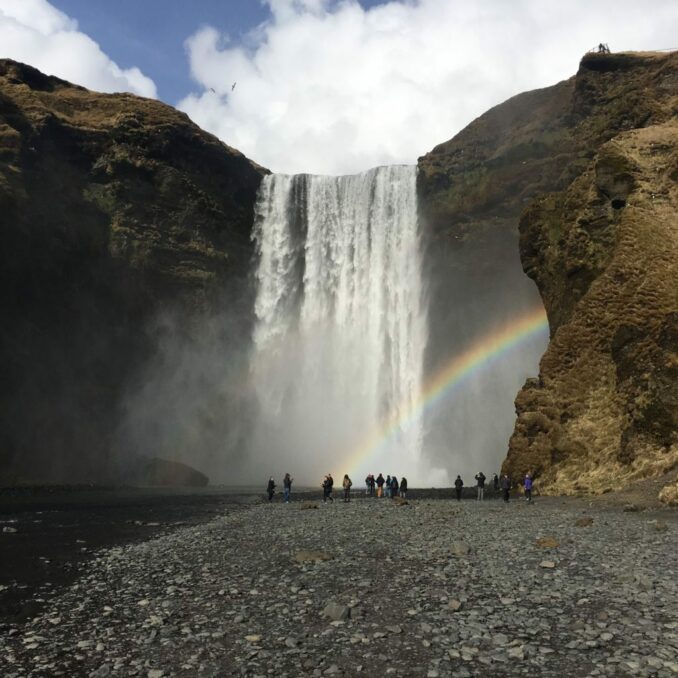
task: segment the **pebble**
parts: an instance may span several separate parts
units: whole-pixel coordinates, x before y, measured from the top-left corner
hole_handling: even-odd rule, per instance
[[[159,678],[168,675],[311,677],[368,675],[421,676],[537,675],[670,676],[678,673],[676,657],[678,580],[671,516],[666,515],[667,530],[656,531],[641,514],[590,510],[583,516],[576,502],[542,499],[528,510],[518,503],[412,500],[404,510],[385,500],[365,500],[322,506],[322,510],[294,511],[282,504],[255,505],[200,526],[186,526],[146,542],[111,548],[95,554],[72,585],[44,592],[44,610],[27,625],[12,621],[0,636],[0,662],[3,678],[26,678],[41,675],[82,675],[94,678],[123,675]],[[557,541],[557,560],[543,560],[536,545],[539,538]],[[583,517],[592,517],[585,530],[577,523]]]

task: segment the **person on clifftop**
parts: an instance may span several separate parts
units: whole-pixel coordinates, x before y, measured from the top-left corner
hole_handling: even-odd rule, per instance
[[[350,489],[352,485],[352,482],[348,474],[345,474],[342,485],[344,492],[344,502],[350,502]]]
[[[275,491],[275,489],[276,485],[273,477],[271,476],[268,482],[267,487],[268,498],[269,502],[271,502],[273,498]]]
[[[462,493],[462,489],[464,484],[462,479],[461,479],[460,475],[457,475],[457,477],[454,482],[456,494],[457,501],[461,500]]]
[[[380,472],[376,480],[377,490],[377,497],[382,497],[383,493],[383,488],[385,481],[385,480],[383,476]]]
[[[477,485],[477,500],[482,501],[484,497],[484,489],[486,478],[481,470],[475,477]]]

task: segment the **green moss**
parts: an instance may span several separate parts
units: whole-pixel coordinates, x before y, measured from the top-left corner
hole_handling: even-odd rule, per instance
[[[103,212],[109,215],[113,215],[116,211],[116,205],[118,202],[113,192],[109,186],[100,184],[88,184],[83,190],[83,196],[85,200],[97,206]]]

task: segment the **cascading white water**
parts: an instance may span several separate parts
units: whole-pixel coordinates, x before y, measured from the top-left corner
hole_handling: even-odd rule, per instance
[[[257,202],[255,236],[258,253],[256,316],[251,373],[258,402],[257,422],[253,436],[255,459],[266,459],[271,473],[289,472],[309,482],[329,471],[354,474],[360,482],[367,472],[404,475],[412,482],[429,482],[430,474],[421,467],[422,419],[415,412],[421,389],[427,328],[421,269],[420,233],[417,225],[416,166],[392,166],[344,177],[270,175],[264,179]],[[383,427],[403,421],[385,441]]]

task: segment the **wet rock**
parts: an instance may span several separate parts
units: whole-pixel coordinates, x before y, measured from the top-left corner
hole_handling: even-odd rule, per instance
[[[304,550],[296,552],[293,558],[295,562],[302,563],[316,563],[331,560],[332,556],[325,552],[321,551],[309,551]]]
[[[450,550],[452,554],[458,557],[463,557],[469,555],[471,550],[470,546],[466,543],[461,541],[453,541],[450,547]]]
[[[623,506],[623,512],[638,512],[642,509],[637,504],[631,503],[629,503]]]
[[[351,611],[349,607],[331,600],[323,609],[321,615],[328,618],[333,621],[342,621],[349,618]]]

